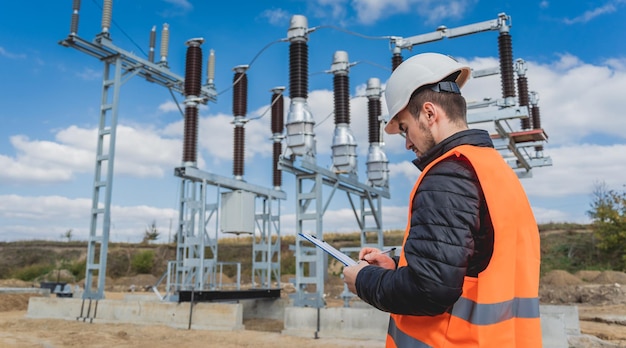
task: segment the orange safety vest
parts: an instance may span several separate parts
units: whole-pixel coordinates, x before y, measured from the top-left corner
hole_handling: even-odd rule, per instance
[[[464,156],[472,164],[484,193],[494,230],[494,243],[492,257],[486,269],[478,274],[477,278],[465,276],[462,294],[449,312],[435,316],[418,316],[391,314],[386,347],[492,347],[497,348],[522,347],[536,348],[542,346],[538,291],[540,264],[540,245],[538,228],[525,193],[518,178],[496,150],[490,148],[462,145],[451,150],[428,165],[416,183],[411,194],[409,208],[409,219],[404,238],[404,244],[409,234],[413,198],[422,179],[431,167],[449,156]],[[406,267],[407,262],[402,251],[397,267]]]

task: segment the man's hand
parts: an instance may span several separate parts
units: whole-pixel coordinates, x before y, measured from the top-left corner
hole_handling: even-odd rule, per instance
[[[380,250],[376,248],[367,247],[360,250],[359,255],[359,261],[357,265],[348,267],[344,267],[343,272],[344,278],[344,282],[352,293],[357,294],[355,282],[359,271],[363,268],[370,265],[395,270],[396,265],[393,259],[386,254],[382,254]]]
[[[395,269],[396,265],[393,259],[386,254],[382,254],[380,250],[376,248],[367,247],[360,250],[359,255],[359,259],[366,261],[369,265],[374,265],[388,269]]]
[[[346,267],[344,267],[343,272],[344,278],[344,282],[348,287],[348,288],[352,293],[357,294],[355,285],[357,276],[359,271],[363,268],[369,265],[366,261],[359,261],[357,265]]]

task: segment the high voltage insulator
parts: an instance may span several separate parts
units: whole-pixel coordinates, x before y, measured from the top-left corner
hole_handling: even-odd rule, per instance
[[[289,67],[290,95],[291,98],[308,98],[308,44],[304,41],[297,41],[290,44],[289,53],[290,69]]]
[[[401,53],[401,49],[397,47],[395,47],[394,50],[392,57],[392,71],[394,71],[403,61],[403,57]]]
[[[356,142],[350,128],[349,81],[348,74],[350,65],[347,52],[343,51],[338,51],[334,53],[331,71],[333,74],[334,98],[335,129],[332,144],[332,149],[333,167],[337,173],[355,173],[357,163]]]
[[[282,185],[282,173],[278,168],[278,164],[282,150],[282,146],[281,141],[284,128],[284,99],[283,95],[284,87],[277,87],[272,90],[271,105],[271,127],[273,143],[273,159],[272,163],[273,183],[274,188],[278,190]]]
[[[248,84],[247,75],[245,72],[248,66],[239,66],[234,69],[235,71],[233,82],[233,116],[245,116],[247,113],[247,92]]]
[[[515,70],[518,76],[517,83],[519,98],[519,105],[529,107],[529,98],[528,83],[526,75],[526,71],[527,69],[524,60],[518,58],[515,63]],[[531,118],[529,114],[529,117],[521,119],[521,128],[526,130],[531,128]]]
[[[349,88],[349,76],[341,74],[336,74],[333,78],[334,94],[334,114],[335,124],[349,124],[350,122]]]
[[[108,33],[110,28],[112,16],[112,0],[104,0],[102,11],[102,33]]]
[[[73,11],[71,19],[70,36],[75,36],[78,34],[79,14],[81,0],[74,0],[73,3]]]
[[[367,174],[369,182],[374,186],[378,186],[382,187],[387,186],[389,173],[388,166],[388,159],[382,148],[382,142],[380,138],[380,132],[382,120],[381,115],[382,115],[381,102],[381,91],[380,80],[376,78],[370,78],[367,83],[366,93],[368,100],[368,119],[369,149],[367,161]]]
[[[513,59],[512,40],[511,35],[507,32],[501,32],[498,38],[499,55],[501,76],[502,92],[502,96],[506,99],[515,97],[515,87],[513,63]]]
[[[185,83],[184,81],[185,95],[188,96],[196,96],[196,97],[200,95],[201,87],[202,61],[202,53],[201,49],[198,45],[192,44],[187,48],[186,62]]]
[[[202,70],[202,52],[200,46],[204,40],[202,39],[192,39],[187,41],[186,63],[184,87],[184,93],[186,97],[185,104],[184,136],[183,153],[183,163],[187,165],[195,165],[197,161],[198,118],[198,110],[197,106],[201,88],[201,83],[200,78]]]
[[[233,175],[237,180],[243,180],[244,168],[245,136],[245,116],[247,113],[247,95],[248,83],[246,71],[249,67],[246,65],[241,65],[234,68],[235,73],[233,79],[233,113],[235,130],[234,128],[233,159]]]
[[[168,51],[169,41],[169,24],[165,23],[162,28],[161,38],[160,53],[160,62],[163,64],[167,64]]]
[[[183,163],[190,165],[195,165],[197,159],[198,117],[198,109],[195,107],[189,107],[185,108],[184,132],[183,151]]]
[[[153,26],[150,33],[149,42],[149,48],[148,61],[152,63],[154,62],[154,57],[156,38],[156,26]]]
[[[309,28],[306,17],[299,15],[293,15],[290,21],[290,26],[288,30],[288,39],[290,43],[289,54],[289,76],[290,104],[286,125],[286,156],[315,156],[315,139],[314,128],[315,122],[307,103],[308,91],[308,48],[307,44]]]

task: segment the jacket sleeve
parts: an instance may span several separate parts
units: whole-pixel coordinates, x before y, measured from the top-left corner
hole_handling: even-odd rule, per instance
[[[407,266],[389,270],[374,266],[367,266],[358,273],[356,284],[358,296],[366,302],[383,311],[399,314],[434,316],[445,312],[460,298],[469,260],[474,250],[473,232],[480,227],[480,206],[482,194],[476,175],[470,163],[462,157],[452,157],[438,163],[426,173],[413,200],[409,235],[402,249],[407,261]]]

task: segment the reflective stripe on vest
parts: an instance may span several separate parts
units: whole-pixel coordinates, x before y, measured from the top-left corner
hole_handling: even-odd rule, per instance
[[[404,347],[427,348],[433,348],[433,347],[420,341],[417,339],[405,333],[397,327],[393,318],[391,316],[388,328],[388,335],[392,337],[396,346],[399,347]]]
[[[539,318],[539,298],[516,298],[510,301],[492,304],[479,304],[467,298],[461,297],[454,305],[451,314],[475,325],[488,325],[497,323],[514,318]]]

